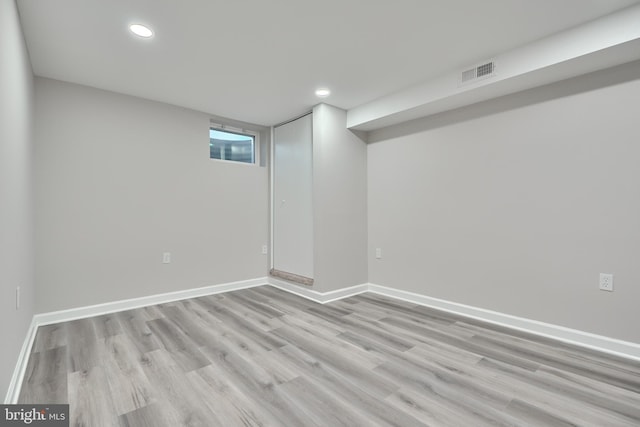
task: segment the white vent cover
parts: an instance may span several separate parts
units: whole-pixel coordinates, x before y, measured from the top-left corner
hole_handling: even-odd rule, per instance
[[[464,83],[468,82],[468,81],[476,79],[477,73],[476,75],[477,71],[476,68],[473,68],[462,72],[462,77],[461,82]]]
[[[461,84],[467,84],[482,79],[492,77],[495,73],[495,61],[490,61],[488,62],[477,65],[472,68],[462,71],[460,81]]]

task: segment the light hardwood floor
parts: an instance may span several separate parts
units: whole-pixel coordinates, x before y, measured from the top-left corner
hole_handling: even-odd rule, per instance
[[[368,293],[323,306],[267,286],[176,302],[41,327],[36,336],[20,396],[20,403],[70,403],[71,426],[289,426],[293,427],[312,426],[467,426],[502,425],[525,426],[640,426],[640,367],[638,363]]]

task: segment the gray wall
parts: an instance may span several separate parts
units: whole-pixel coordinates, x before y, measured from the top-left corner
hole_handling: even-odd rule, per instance
[[[7,390],[23,342],[34,311],[33,242],[32,139],[33,117],[33,76],[14,1],[0,1],[0,326],[0,390]],[[16,311],[16,286],[21,286],[21,309]]]
[[[346,111],[326,104],[320,104],[313,109],[313,155],[314,255],[314,289],[323,292],[361,284],[367,282],[367,202],[366,143],[346,128]]]
[[[640,109],[640,63],[638,62],[373,133],[368,148],[369,240],[369,279],[372,283],[640,343],[639,313],[640,289],[640,132],[638,121]],[[613,294],[598,290],[599,272],[615,274]],[[383,259],[374,259],[375,247],[383,248]]]
[[[210,160],[208,144],[209,115],[164,104],[47,79],[36,78],[36,173],[37,312],[44,312],[266,276],[268,265],[267,256],[261,254],[262,245],[268,243],[268,173],[265,167]],[[172,252],[172,264],[162,264],[162,252]]]

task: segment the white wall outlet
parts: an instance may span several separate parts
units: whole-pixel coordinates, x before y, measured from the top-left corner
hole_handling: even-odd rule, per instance
[[[21,294],[20,296],[21,291],[21,287],[19,286],[17,286],[16,289],[16,310],[19,310],[20,308],[20,300]]]
[[[610,274],[600,273],[599,288],[600,290],[612,292],[613,290],[613,274]]]
[[[264,255],[268,254],[268,247],[267,245],[263,245],[262,248],[262,254]]]
[[[170,252],[166,252],[162,254],[164,255],[163,256],[162,261],[164,264],[168,264],[171,263],[171,254]]]
[[[377,259],[381,259],[382,257],[382,249],[380,248],[376,248],[375,253],[376,260]]]

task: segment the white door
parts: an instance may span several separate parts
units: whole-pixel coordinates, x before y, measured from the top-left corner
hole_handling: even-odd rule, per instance
[[[310,114],[274,128],[274,159],[273,192],[274,198],[273,212],[274,216],[273,227],[273,269],[313,279],[313,247],[312,162],[312,115]]]

